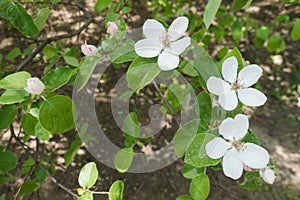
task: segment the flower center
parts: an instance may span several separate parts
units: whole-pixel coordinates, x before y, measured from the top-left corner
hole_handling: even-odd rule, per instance
[[[231,142],[232,147],[233,147],[239,151],[243,149],[243,142],[242,142],[238,140],[237,141],[235,140]]]
[[[234,81],[235,82],[231,84],[231,88],[236,91],[237,90],[243,88],[243,85],[241,84],[239,79],[237,79]]]
[[[159,37],[159,38],[164,47],[169,47],[170,43],[171,43],[170,38],[170,36],[166,33],[162,35]]]

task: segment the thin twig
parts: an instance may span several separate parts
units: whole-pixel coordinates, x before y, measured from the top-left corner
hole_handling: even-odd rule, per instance
[[[18,189],[17,193],[15,195],[13,200],[16,200],[20,192],[23,185],[31,172],[32,172],[33,166],[32,166],[28,172],[26,174],[24,178],[23,182]]]
[[[10,126],[10,131],[14,139],[20,143],[23,148],[23,149],[28,150],[26,149],[34,150],[32,149],[26,144],[22,141],[21,141],[19,137],[17,137],[14,131],[14,128],[12,124]]]

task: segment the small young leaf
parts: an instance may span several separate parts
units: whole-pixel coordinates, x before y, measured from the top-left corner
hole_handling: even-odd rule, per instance
[[[96,182],[98,178],[98,171],[95,163],[94,162],[90,162],[83,166],[80,172],[78,179],[79,185],[84,188],[91,188]]]
[[[191,196],[183,195],[178,197],[177,196],[176,200],[194,200]]]
[[[9,105],[3,105],[0,109],[0,130],[6,129],[13,121],[17,114],[17,107],[13,104]]]
[[[21,50],[17,47],[14,48],[7,54],[6,59],[8,60],[12,60],[16,58],[17,57],[22,54]]]
[[[260,176],[258,171],[250,171],[252,172],[248,172],[244,175],[244,179],[243,183],[240,184],[241,188],[248,190],[256,190],[260,188],[261,188],[261,186],[263,182],[262,178]]]
[[[205,168],[196,168],[188,164],[185,164],[185,165],[182,170],[182,173],[184,177],[188,179],[192,179],[194,178],[198,175],[202,173],[205,173]]]
[[[38,119],[29,113],[25,113],[22,117],[21,119],[21,123],[22,127],[24,130],[26,134],[30,135],[35,136],[41,140],[49,140],[50,136],[50,132],[43,127],[40,123]]]
[[[134,152],[132,148],[124,148],[117,152],[117,153],[115,157],[114,162],[116,169],[121,173],[125,173],[130,167],[133,160],[134,154]]]
[[[36,166],[34,174],[35,174],[35,177],[40,184],[42,184],[47,177],[47,173],[42,167],[38,165],[39,166]]]
[[[123,181],[117,180],[119,181],[115,181],[111,186],[109,190],[109,200],[123,200],[124,185]]]
[[[204,15],[203,17],[204,23],[206,28],[208,29],[216,14],[221,4],[222,0],[209,0],[207,4],[204,11]]]
[[[267,45],[267,50],[272,53],[272,52],[279,53],[283,51],[284,51],[286,45],[284,39],[280,36],[273,36],[269,38]]]
[[[82,143],[82,142],[79,136],[77,136],[75,140],[75,141],[72,142],[71,146],[65,154],[64,157],[65,162],[66,166],[68,166],[74,158],[78,150],[79,150]]]
[[[25,89],[23,88],[27,87],[27,79],[32,77],[31,76],[28,72],[27,72],[23,71],[21,72],[17,72],[9,75],[5,77],[1,80],[0,81],[0,88],[9,89]]]
[[[29,181],[25,181],[20,190],[19,194],[22,196],[27,195],[35,191],[41,186],[39,182],[35,180],[27,180]]]
[[[52,11],[48,8],[43,8],[39,10],[36,18],[34,21],[35,25],[37,26],[39,31],[41,31],[44,27],[49,16],[50,16],[51,12]]]
[[[205,121],[205,122],[209,123],[211,119],[212,106],[212,102],[211,98],[209,94],[205,92],[201,92],[197,97],[197,103],[196,112],[200,118],[200,119]]]
[[[205,174],[199,174],[199,175],[195,177],[192,181],[190,185],[190,193],[192,197],[196,200],[204,200],[208,197],[210,190],[210,182],[208,176]]]
[[[85,192],[78,198],[76,199],[78,200],[93,200],[94,199],[93,196],[92,192],[91,192],[87,191],[89,192]]]
[[[300,38],[300,19],[298,18],[294,20],[294,26],[291,32],[291,37],[293,41],[299,40]]]
[[[18,157],[14,153],[7,151],[3,152],[0,152],[0,161],[1,159],[0,166],[0,170],[7,171],[11,170],[15,168],[18,162]]]
[[[95,11],[99,12],[105,9],[109,6],[112,1],[113,0],[98,0],[95,5],[94,10],[95,8]]]
[[[57,95],[57,96],[50,97],[50,98],[43,102],[40,108],[39,113],[39,120],[42,126],[46,129],[52,133],[62,133],[74,128],[73,112],[72,101],[69,97],[61,95]]]

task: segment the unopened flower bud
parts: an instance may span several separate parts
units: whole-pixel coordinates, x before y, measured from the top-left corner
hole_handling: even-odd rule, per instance
[[[45,86],[41,80],[38,78],[34,77],[32,78],[28,78],[27,81],[27,87],[26,87],[23,89],[32,94],[39,95],[42,93],[45,88]]]
[[[266,183],[271,184],[273,184],[276,177],[274,171],[272,169],[268,168],[265,168],[259,171],[260,173],[260,175]]]
[[[93,56],[97,54],[98,53],[98,49],[93,45],[88,45],[86,41],[85,42],[81,47],[81,50],[84,55],[89,56]]]
[[[118,31],[118,27],[115,22],[108,22],[107,27],[107,32],[113,35],[116,35]]]

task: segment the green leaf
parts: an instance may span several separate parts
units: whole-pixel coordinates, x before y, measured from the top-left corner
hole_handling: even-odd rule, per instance
[[[246,143],[246,142],[250,143],[254,143],[255,144],[260,145],[260,141],[258,137],[259,136],[257,136],[253,133],[251,131],[248,131],[247,135],[246,133],[246,136],[241,140]]]
[[[110,57],[113,63],[120,64],[126,62],[132,61],[138,57],[139,56],[135,53],[134,44],[135,44],[134,41],[130,40],[128,40],[124,42],[117,46],[110,55]]]
[[[124,185],[123,181],[119,180],[117,181],[115,181],[111,186],[109,190],[109,200],[123,200]]]
[[[248,190],[256,190],[261,188],[263,181],[258,171],[250,171],[252,172],[248,172],[244,175],[244,179],[243,183],[240,184],[241,188]]]
[[[49,140],[50,136],[50,132],[43,127],[40,123],[38,119],[29,113],[25,113],[22,117],[21,119],[21,123],[23,130],[24,128],[25,133],[30,135],[35,136],[41,140]]]
[[[249,7],[252,1],[253,0],[234,0],[233,8],[236,12],[237,11],[241,9],[243,9]]]
[[[17,107],[13,104],[9,105],[5,105],[1,106],[0,111],[0,130],[6,129],[13,121],[17,114]]]
[[[0,196],[0,200],[5,200],[6,198],[6,194],[3,194]]]
[[[29,172],[31,168],[35,165],[35,161],[31,158],[30,158],[26,160],[23,165],[21,171],[23,174]]]
[[[117,152],[117,153],[114,159],[114,164],[117,170],[121,173],[125,173],[130,167],[133,160],[134,154],[134,152],[132,148],[124,148]]]
[[[126,76],[128,83],[129,87],[133,90],[137,92],[144,87],[153,81],[157,75],[161,72],[161,69],[158,67],[156,59],[151,59],[147,58],[137,57],[131,64],[126,74]]]
[[[79,66],[79,63],[76,57],[64,55],[63,57],[66,63],[72,66],[77,67]]]
[[[297,17],[294,21],[294,26],[291,32],[291,37],[293,41],[299,40],[300,38],[300,33],[299,35],[300,31],[300,19],[298,18]]]
[[[98,178],[98,171],[95,163],[94,162],[90,162],[86,164],[85,164],[82,168],[79,175],[78,180],[80,186],[84,188],[91,188],[96,182]]]
[[[10,151],[6,151],[4,152],[0,152],[0,170],[7,171],[14,169],[17,165],[18,161],[18,158],[15,153],[9,152]]]
[[[39,182],[35,180],[27,180],[29,181],[25,181],[20,190],[20,193],[18,193],[22,196],[27,195],[35,191],[41,186]]]
[[[44,182],[48,175],[46,171],[40,166],[38,166],[40,165],[36,166],[34,174],[35,174],[35,177],[40,184],[42,184]]]
[[[123,125],[123,130],[125,134],[125,142],[124,142],[126,147],[128,147],[132,146],[136,142],[140,135],[140,127],[138,121],[138,117],[135,112],[132,112],[128,114],[124,120]]]
[[[21,50],[17,47],[14,48],[7,54],[6,59],[8,60],[12,60],[16,58],[17,57],[22,54]]]
[[[56,90],[69,82],[70,79],[76,72],[78,70],[70,67],[59,67],[49,72],[41,79],[43,83],[44,83],[47,91],[51,92]]]
[[[7,89],[2,95],[0,98],[0,103],[3,104],[12,104],[22,102],[29,96],[29,93],[24,90]]]
[[[72,142],[71,146],[65,154],[64,157],[65,162],[66,166],[68,166],[74,158],[78,150],[80,149],[82,142],[79,136],[77,135],[75,140]]]
[[[198,175],[202,173],[205,173],[205,168],[196,168],[191,165],[187,164],[186,163],[182,170],[182,173],[184,177],[188,179],[192,179],[196,177]]]
[[[78,91],[82,89],[87,83],[95,68],[99,60],[103,58],[104,57],[92,56],[85,56],[82,60],[79,66],[79,70],[78,74],[76,78],[76,87]]]
[[[58,51],[55,47],[48,45],[43,48],[43,52],[48,59],[49,59],[55,56],[56,54],[57,56]]]
[[[200,119],[206,121],[204,122],[210,123],[211,119],[212,105],[212,101],[210,96],[211,95],[206,92],[201,92],[197,97],[197,103],[196,112],[200,118]]]
[[[218,164],[221,160],[222,159],[212,159],[207,156],[205,148],[206,144],[214,138],[216,137],[215,135],[206,133],[200,133],[202,134],[198,134],[194,137],[192,142],[186,152],[185,160],[185,164],[186,163],[198,168],[209,166],[213,166]]]
[[[179,68],[183,73],[192,77],[194,77],[198,76],[198,72],[194,69],[193,64],[189,61],[183,60],[185,61],[180,62]]]
[[[178,157],[182,157],[188,147],[188,145],[192,139],[197,133],[198,128],[199,120],[195,119],[191,121],[182,126],[175,134],[173,139],[175,152],[176,153]]]
[[[264,40],[266,40],[268,38],[271,31],[271,29],[267,26],[263,26],[259,28],[256,30],[256,37],[260,38]]]
[[[194,200],[191,196],[185,195],[181,195],[183,196],[179,196],[175,199],[178,200]]]
[[[23,8],[21,4],[17,3],[18,4],[12,3],[8,6],[7,11],[8,20],[20,31],[20,32],[27,36],[32,37],[36,37],[39,33],[38,27],[35,25],[33,20],[32,16],[27,13],[26,9]]]
[[[208,197],[210,190],[210,182],[208,176],[205,174],[201,174],[197,176],[192,180],[192,181],[190,185],[190,190],[189,190],[192,197],[196,200],[204,200]]]
[[[88,191],[89,192],[84,192],[83,195],[76,199],[79,200],[93,200],[94,199],[93,196],[92,192]]]
[[[40,108],[39,113],[39,119],[42,126],[46,129],[52,133],[62,133],[74,128],[72,101],[69,97],[61,95],[57,95],[57,96],[50,97],[50,98],[43,102]]]
[[[205,8],[203,16],[204,23],[206,28],[208,29],[216,14],[221,4],[222,0],[209,0]]]
[[[44,27],[49,16],[50,16],[51,12],[52,11],[48,8],[41,8],[43,9],[39,9],[37,15],[36,20],[35,18],[34,22],[39,31],[41,31]]]
[[[5,77],[1,80],[0,81],[0,88],[9,89],[25,89],[23,88],[27,87],[27,79],[32,77],[31,76],[28,72],[27,72],[23,71],[21,72],[17,72],[9,75]]]
[[[104,10],[111,4],[112,0],[98,0],[95,5],[94,10],[95,8],[95,11],[99,12]]]
[[[272,53],[273,52],[278,53],[282,52],[285,48],[286,45],[284,39],[280,36],[273,36],[269,38],[267,45],[267,50]]]

